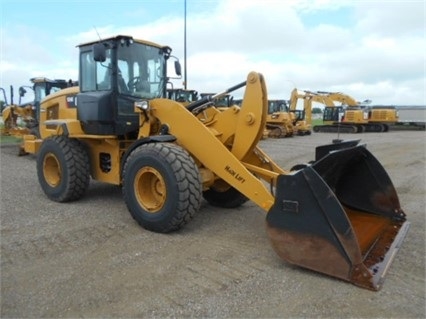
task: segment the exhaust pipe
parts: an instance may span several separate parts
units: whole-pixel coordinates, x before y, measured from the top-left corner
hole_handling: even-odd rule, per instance
[[[383,283],[385,275],[409,228],[409,223],[400,206],[396,191],[386,171],[374,156],[364,147],[352,142],[347,149],[340,145],[324,147],[317,154],[319,159],[311,165],[290,175],[280,175],[277,180],[277,192],[274,204],[269,211],[266,218],[267,231],[274,249],[281,258],[290,263],[348,281],[358,286],[372,290],[379,290]],[[329,149],[326,155],[323,149]]]

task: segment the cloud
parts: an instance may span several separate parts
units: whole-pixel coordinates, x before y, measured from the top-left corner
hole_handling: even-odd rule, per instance
[[[190,2],[187,17],[187,75],[189,88],[204,92],[219,92],[243,80],[252,69],[264,74],[270,98],[288,98],[295,85],[301,89],[333,91],[337,90],[351,95],[358,100],[369,98],[378,104],[426,104],[424,92],[426,43],[424,32],[425,15],[422,1],[390,2],[374,1],[304,1],[252,0],[248,1],[222,0],[203,9],[202,4]],[[184,63],[184,25],[183,12],[169,13],[147,23],[126,23],[127,19],[104,25],[96,24],[97,32],[92,28],[79,30],[77,23],[73,34],[49,34],[33,25],[9,25],[1,29],[2,43],[2,73],[0,79],[0,86],[26,84],[31,76],[41,76],[77,79],[78,72],[78,49],[74,46],[98,38],[98,33],[103,37],[119,34],[125,34],[171,46],[174,54]],[[146,16],[149,10],[135,7],[136,2],[132,2],[136,12],[143,10],[142,15]],[[176,80],[174,86],[182,86],[182,80]]]
[[[410,0],[406,1],[359,1],[354,8],[355,15],[357,19],[357,24],[356,28],[361,32],[368,34],[374,34],[378,36],[391,37],[399,38],[400,36],[409,35],[416,33],[424,36],[425,10],[425,2],[418,0]]]

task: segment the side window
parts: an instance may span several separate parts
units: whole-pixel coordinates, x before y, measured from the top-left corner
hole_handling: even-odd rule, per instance
[[[61,90],[61,88],[57,87],[52,87],[50,91],[50,94],[52,94]]]
[[[140,71],[140,67],[139,67],[138,63],[134,62],[132,67],[133,71],[133,78],[139,78],[141,75]]]
[[[46,92],[44,86],[42,87],[40,87],[39,93],[40,97],[40,101],[44,98],[46,97]]]
[[[93,59],[93,55],[91,49],[90,51],[86,51],[81,53],[80,58],[81,59],[80,63],[81,67],[80,72],[80,87],[82,92],[88,91],[92,91],[96,89],[96,80],[95,75],[96,77],[95,68],[95,63]]]
[[[129,91],[128,84],[130,80],[128,62],[124,60],[118,60],[118,88],[120,93],[129,93]]]
[[[123,60],[118,60],[118,65],[119,75],[124,79],[126,83],[129,81],[129,77],[128,62]]]

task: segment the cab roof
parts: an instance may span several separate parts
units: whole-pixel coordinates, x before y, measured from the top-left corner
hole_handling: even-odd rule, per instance
[[[101,39],[94,41],[83,43],[76,46],[79,47],[91,45],[98,43],[100,43],[106,41],[111,41],[115,40],[117,41],[122,39],[126,39],[126,40],[130,39],[137,43],[145,44],[159,48],[159,49],[167,47],[150,41],[138,39],[134,39],[132,36],[124,35],[116,35],[118,36],[108,37],[110,38]]]

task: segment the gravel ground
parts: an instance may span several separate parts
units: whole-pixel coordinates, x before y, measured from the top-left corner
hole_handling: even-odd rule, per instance
[[[383,288],[378,292],[373,292],[333,278],[286,264],[272,250],[264,228],[265,212],[250,201],[237,209],[224,210],[212,207],[203,202],[202,209],[192,222],[180,231],[165,235],[145,231],[134,222],[127,210],[118,187],[92,182],[87,195],[78,202],[59,204],[48,200],[38,186],[34,156],[16,157],[17,145],[1,146],[1,318],[78,317],[102,318],[109,317],[131,318],[164,317],[273,318],[304,317],[329,318],[425,318],[425,185],[426,132],[415,131],[339,136],[347,139],[360,138],[388,171],[398,192],[402,206],[412,225],[387,275]],[[333,134],[314,134],[310,136],[262,140],[261,147],[285,169],[313,159],[315,146],[327,143],[337,136]]]

